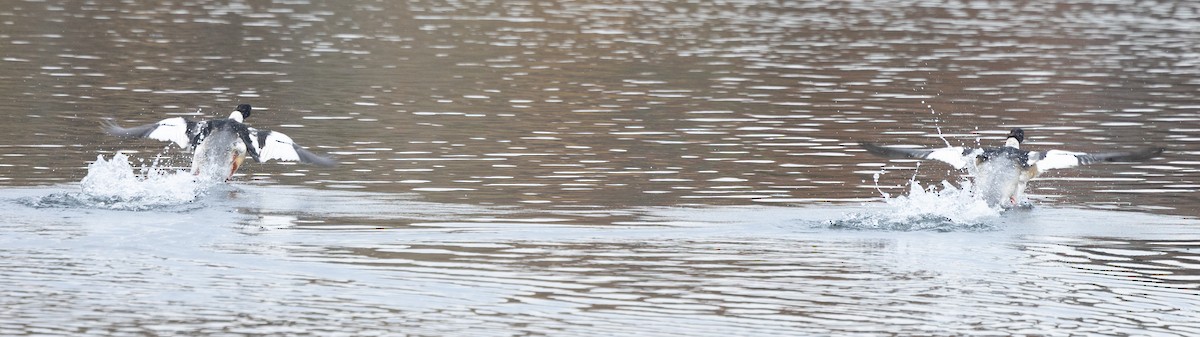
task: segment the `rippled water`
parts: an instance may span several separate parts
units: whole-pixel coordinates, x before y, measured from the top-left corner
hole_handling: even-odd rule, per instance
[[[284,334],[543,335],[657,334],[686,335],[966,335],[1025,334],[1200,335],[1199,304],[1200,110],[1200,6],[1189,2],[1057,1],[1038,2],[882,1],[547,2],[505,1],[334,2],[197,0],[164,4],[27,1],[0,8],[0,113],[0,208],[7,220],[0,224],[0,335]],[[1000,212],[964,204],[961,174],[941,164],[869,157],[857,142],[927,146],[998,144],[1010,127],[1026,128],[1029,148],[1095,151],[1163,146],[1167,152],[1148,162],[1098,165],[1054,172],[1030,183],[1032,208]],[[197,186],[171,169],[189,164],[186,154],[161,142],[107,138],[98,127],[104,117],[130,125],[176,116],[224,116],[240,102],[255,105],[252,126],[284,132],[315,152],[337,156],[336,168],[249,163],[229,185]],[[97,165],[112,169],[96,186]]]

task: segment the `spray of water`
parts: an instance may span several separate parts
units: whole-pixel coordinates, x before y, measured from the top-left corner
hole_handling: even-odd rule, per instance
[[[143,210],[163,208],[189,204],[197,200],[207,192],[209,188],[220,184],[221,180],[208,179],[204,176],[197,176],[186,170],[172,169],[159,167],[156,162],[150,166],[141,168],[142,175],[138,174],[126,155],[119,153],[106,160],[102,155],[97,156],[97,160],[89,165],[87,175],[80,181],[80,192],[57,193],[33,200],[28,200],[27,204],[36,207],[77,207],[122,210]]]
[[[847,214],[843,219],[831,221],[831,228],[859,230],[920,231],[975,231],[996,229],[993,220],[1000,216],[1002,208],[989,206],[986,201],[973,192],[973,182],[963,179],[958,186],[943,180],[940,185],[925,187],[914,179],[910,179],[907,195],[893,197],[889,194],[880,191],[883,197],[883,204],[873,203],[867,211]],[[876,173],[875,178],[877,186],[879,177]]]

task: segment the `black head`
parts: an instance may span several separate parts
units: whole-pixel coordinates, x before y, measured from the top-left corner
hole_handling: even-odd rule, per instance
[[[1009,131],[1007,138],[1014,138],[1019,142],[1023,142],[1024,138],[1024,131],[1020,128],[1014,128]]]
[[[248,118],[251,114],[252,107],[248,104],[239,104],[235,110],[241,113],[243,118]]]

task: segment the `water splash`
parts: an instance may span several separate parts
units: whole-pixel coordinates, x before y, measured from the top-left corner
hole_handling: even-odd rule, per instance
[[[883,204],[867,212],[851,213],[841,219],[830,221],[830,227],[836,229],[907,231],[980,231],[997,230],[993,221],[1001,215],[1002,208],[988,206],[987,202],[973,193],[972,183],[968,180],[963,180],[958,187],[944,180],[940,186],[923,187],[919,182],[910,179],[908,195],[894,197],[883,192]]]
[[[210,187],[218,185],[220,180],[206,179],[202,176],[195,176],[188,171],[158,167],[156,163],[143,169],[140,177],[126,155],[117,153],[108,161],[101,155],[97,155],[97,160],[89,165],[87,175],[80,181],[80,192],[58,193],[31,200],[26,200],[26,204],[35,207],[75,207],[123,210],[144,210],[165,208],[188,204],[197,200],[207,192]]]

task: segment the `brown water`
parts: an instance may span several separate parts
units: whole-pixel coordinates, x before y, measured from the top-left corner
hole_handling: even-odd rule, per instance
[[[196,1],[132,4],[24,1],[0,9],[0,135],[0,194],[8,221],[1,227],[0,335],[72,334],[125,335],[184,333],[231,334],[597,335],[601,334],[748,335],[1197,334],[1200,181],[1200,5],[1181,3],[955,1],[649,2],[615,0],[592,2],[467,1],[423,2]],[[337,168],[251,163],[229,185],[186,197],[190,202],[112,210],[73,198],[92,161],[120,150],[145,166],[160,155],[176,166],[188,163],[186,154],[161,142],[107,138],[98,127],[104,117],[132,126],[174,116],[223,117],[240,102],[255,105],[254,127],[285,132],[305,147],[338,157]],[[885,204],[880,195],[905,195],[911,177],[927,186],[962,178],[945,165],[869,157],[857,142],[931,146],[999,144],[1010,127],[1026,128],[1028,148],[1101,151],[1163,146],[1168,152],[1148,162],[1098,165],[1052,172],[1029,186],[1036,207],[976,221],[944,221],[946,195]],[[886,223],[855,223],[849,231],[827,225],[865,213]],[[944,210],[911,218],[897,214],[924,208]]]

